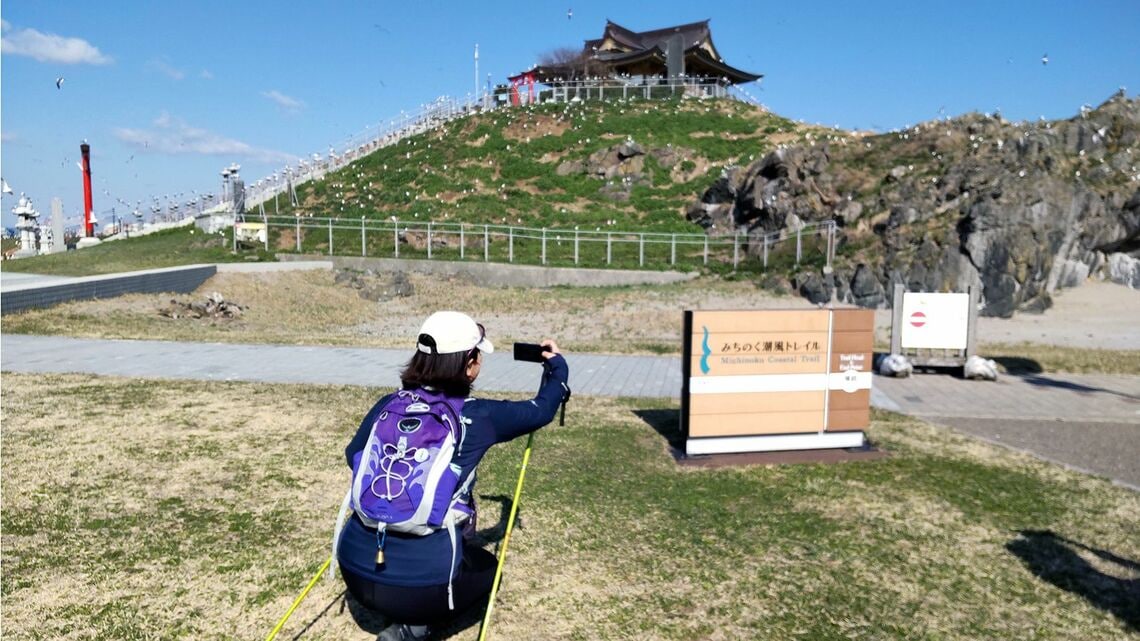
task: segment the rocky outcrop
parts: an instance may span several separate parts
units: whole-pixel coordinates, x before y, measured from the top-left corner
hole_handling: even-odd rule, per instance
[[[361,271],[349,269],[339,269],[333,278],[335,283],[355,289],[360,297],[366,300],[381,302],[398,297],[409,297],[414,295],[416,289],[404,272],[396,272],[388,277],[371,269]]]
[[[839,298],[870,307],[888,305],[887,294],[897,282],[914,291],[960,291],[969,286],[981,287],[984,315],[1009,316],[1016,311],[1046,310],[1056,288],[1076,286],[1091,276],[1139,285],[1140,221],[1140,101],[1118,94],[1096,109],[1086,109],[1072,120],[1013,124],[998,116],[974,114],[877,136],[833,136],[831,143],[778,148],[746,167],[728,169],[687,209],[687,218],[713,234],[748,234],[750,254],[761,250],[760,237],[787,233],[806,223],[833,219],[841,227],[840,251],[833,274],[798,274],[792,284],[813,302],[832,291]]]
[[[171,299],[168,305],[158,310],[160,315],[173,319],[202,319],[227,321],[241,318],[244,311],[249,308],[232,301],[226,300],[220,292],[212,292],[206,299],[201,301],[181,302],[175,299]]]

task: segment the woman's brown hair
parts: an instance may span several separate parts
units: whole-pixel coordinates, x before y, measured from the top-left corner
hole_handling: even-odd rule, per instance
[[[403,389],[413,389],[421,387],[431,387],[441,391],[448,396],[466,398],[471,392],[471,383],[467,375],[467,366],[470,361],[479,357],[479,351],[475,349],[468,352],[459,352],[443,354],[428,354],[417,350],[400,374]]]

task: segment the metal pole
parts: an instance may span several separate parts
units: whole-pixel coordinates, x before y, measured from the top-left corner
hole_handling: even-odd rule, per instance
[[[707,265],[709,257],[709,239],[706,233],[704,240],[704,264]]]
[[[612,233],[607,232],[607,265],[611,264],[612,258]]]
[[[366,243],[365,220],[365,216],[361,216],[361,256],[364,257],[366,256]]]
[[[427,256],[429,260],[432,259],[432,223],[429,221],[427,224]]]
[[[299,217],[298,215],[295,219],[296,227],[295,232],[296,250],[299,254],[302,248],[301,245],[301,235]]]
[[[671,264],[674,265],[676,264],[676,235],[674,232],[671,239]]]
[[[768,264],[769,242],[769,238],[766,232],[763,237],[763,265],[766,270]]]
[[[902,350],[901,345],[901,341],[904,289],[904,285],[900,283],[896,283],[893,288],[892,303],[891,350],[891,354],[901,354]]]
[[[978,315],[979,289],[975,286],[969,286],[967,289],[968,298],[967,329],[967,343],[965,353],[965,357],[968,359],[976,354],[976,328]]]
[[[398,218],[394,222],[394,228],[393,232],[394,236],[394,257],[399,259],[399,248],[398,225]]]
[[[574,261],[576,265],[579,263],[579,231],[575,229],[574,248]]]
[[[542,237],[541,260],[541,264],[544,265],[546,264],[546,246],[547,248],[546,228],[542,228]]]
[[[461,223],[459,235],[460,239],[460,256],[461,260],[465,258],[465,243],[464,224]]]
[[[307,585],[294,601],[284,615],[278,622],[268,635],[265,641],[273,641],[276,637],[281,629],[327,569],[331,566],[332,559],[331,555],[322,565],[311,579]]]
[[[829,248],[827,262],[828,267],[831,267],[833,262],[836,249],[836,231],[837,227],[834,221],[832,221],[829,227]]]
[[[736,270],[738,265],[739,247],[739,233],[735,233],[733,241],[733,267],[734,271]]]
[[[800,262],[802,255],[802,249],[801,228],[797,228],[796,233],[796,259],[795,263],[797,266]]]
[[[509,262],[513,263],[513,254],[514,256],[513,247],[513,227],[508,227],[509,243]]]
[[[639,266],[644,266],[644,241],[645,243],[644,233],[639,233]]]
[[[532,450],[534,431],[528,437],[521,464],[520,471],[507,521],[506,530],[501,545],[499,558],[483,620],[481,624],[477,641],[485,641],[488,631],[496,597],[502,576],[502,571],[512,530],[516,520],[519,501],[527,467]]]
[[[489,262],[489,226],[484,224],[484,256],[485,262]]]
[[[333,234],[332,230],[333,226],[332,223],[333,219],[330,217],[328,220],[328,242],[329,248],[328,252],[330,256],[333,254]]]

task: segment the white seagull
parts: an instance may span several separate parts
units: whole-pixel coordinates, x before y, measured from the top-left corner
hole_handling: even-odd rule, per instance
[[[57,77],[56,81],[55,82],[57,89],[61,89],[64,82],[64,77]]]
[[[1043,65],[1047,65],[1049,61],[1049,59],[1047,53],[1042,56],[1041,61]]]

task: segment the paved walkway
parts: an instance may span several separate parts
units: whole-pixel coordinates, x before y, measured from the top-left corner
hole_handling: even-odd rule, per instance
[[[1108,477],[1119,483],[1140,491],[1140,376],[1049,374],[1002,376],[995,382],[973,381],[937,374],[918,374],[904,380],[875,376],[874,385],[895,406],[884,407],[943,425],[1083,471]]]
[[[1140,376],[1059,375],[1003,376],[996,382],[967,381],[947,375],[923,374],[904,379],[876,377],[871,401],[874,406],[921,417],[1085,471],[1109,477],[1119,483],[1140,490]],[[396,386],[399,371],[410,355],[407,350],[147,341],[98,340],[47,336],[3,335],[0,339],[0,370],[7,372],[73,372],[147,378]],[[570,354],[572,390],[580,396],[679,398],[681,382],[680,358],[671,357]],[[515,362],[503,350],[487,359],[477,386],[483,392],[535,392],[540,371],[536,364]]]

